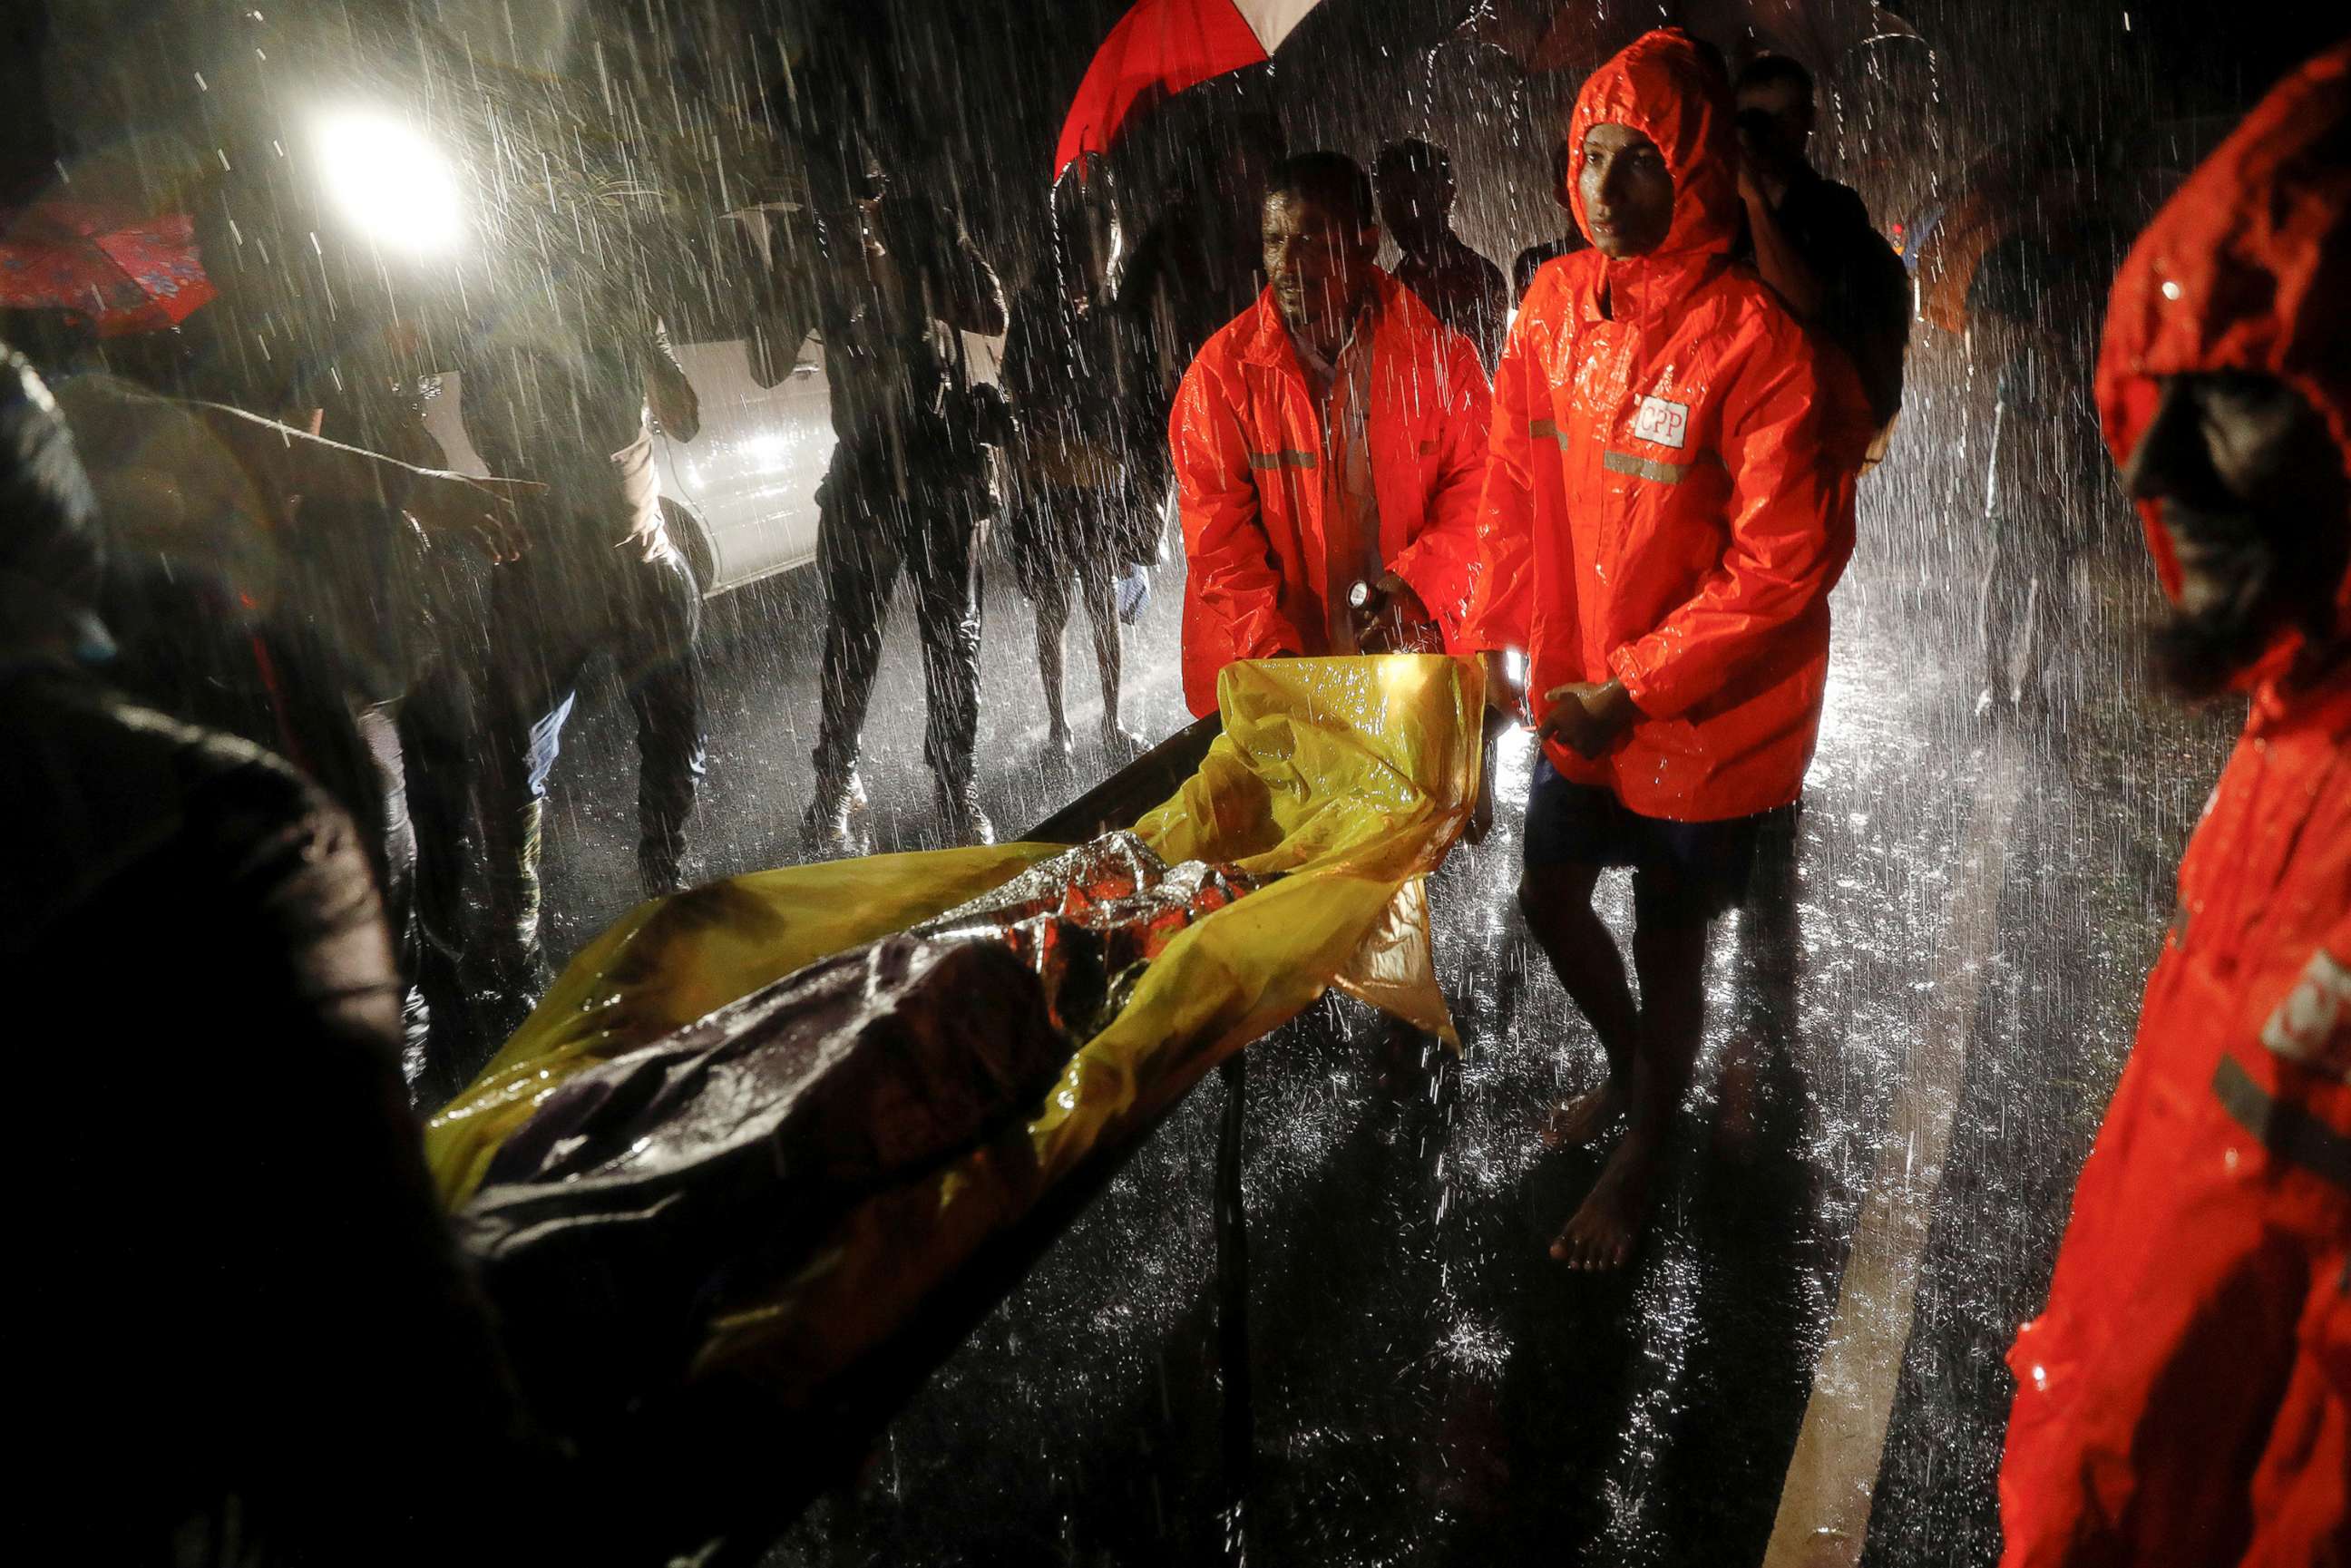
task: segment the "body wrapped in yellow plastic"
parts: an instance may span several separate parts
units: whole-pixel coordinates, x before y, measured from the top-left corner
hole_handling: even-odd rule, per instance
[[[1475,664],[1436,655],[1234,664],[1219,684],[1224,731],[1192,779],[1134,826],[1135,837],[1165,862],[1221,862],[1256,880],[1253,891],[1193,922],[1165,944],[1110,1022],[1073,1051],[1034,1113],[854,1203],[784,1275],[742,1283],[714,1306],[687,1373],[750,1382],[785,1407],[804,1406],[892,1333],[989,1239],[1019,1222],[1057,1185],[1129,1143],[1213,1067],[1337,986],[1450,1040],[1453,1030],[1434,981],[1423,884],[1462,831],[1476,799],[1483,709],[1482,675]],[[502,1147],[570,1079],[650,1046],[812,964],[931,919],[1000,887],[1067,846],[1021,843],[814,864],[734,878],[640,906],[580,954],[479,1078],[430,1122],[426,1150],[444,1200],[455,1210],[472,1202]]]

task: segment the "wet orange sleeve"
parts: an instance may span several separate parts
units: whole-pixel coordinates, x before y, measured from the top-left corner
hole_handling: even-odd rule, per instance
[[[1541,276],[1512,329],[1494,381],[1477,527],[1476,552],[1469,565],[1467,605],[1452,648],[1458,653],[1526,646],[1530,639],[1533,593],[1533,506],[1528,413],[1538,297],[1544,292]]]
[[[1426,527],[1390,567],[1409,584],[1438,622],[1452,652],[1470,651],[1458,645],[1479,543],[1479,517],[1486,468],[1492,395],[1482,363],[1472,342],[1458,333],[1444,333],[1447,351],[1436,393],[1444,411],[1437,466],[1426,507]]]
[[[1217,664],[1305,651],[1306,643],[1280,609],[1282,580],[1270,538],[1262,525],[1258,493],[1249,463],[1249,444],[1224,380],[1205,356],[1186,370],[1169,423],[1171,449],[1178,484],[1178,507],[1187,561],[1187,591],[1200,610],[1202,632],[1220,645]]]

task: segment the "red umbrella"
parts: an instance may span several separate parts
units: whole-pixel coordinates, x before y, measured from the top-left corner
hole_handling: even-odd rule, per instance
[[[1057,144],[1053,170],[1056,180],[1087,152],[1105,152],[1139,101],[1176,93],[1211,78],[1263,61],[1322,0],[1138,0],[1099,47],[1074,98]]]
[[[174,327],[216,296],[198,254],[190,216],[175,213],[143,218],[101,204],[45,200],[12,212],[0,212],[0,308],[65,310],[108,338]]]

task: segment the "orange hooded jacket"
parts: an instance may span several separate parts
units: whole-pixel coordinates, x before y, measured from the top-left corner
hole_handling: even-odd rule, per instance
[[[1322,420],[1269,287],[1253,306],[1207,340],[1183,378],[1169,425],[1187,566],[1182,631],[1183,677],[1186,702],[1196,716],[1216,712],[1217,675],[1231,661],[1323,652],[1326,497]],[[1383,559],[1413,588],[1451,642],[1460,618],[1483,474],[1489,390],[1477,350],[1384,271],[1376,270],[1368,430]]]
[[[1558,685],[1620,678],[1642,715],[1610,753],[1588,761],[1555,742],[1547,755],[1569,780],[1608,787],[1635,813],[1680,821],[1725,820],[1794,800],[1815,741],[1825,683],[1830,593],[1854,546],[1853,486],[1869,422],[1851,376],[1826,384],[1803,331],[1755,274],[1730,260],[1739,214],[1727,90],[1685,34],[1668,28],[1646,34],[1602,67],[1583,86],[1567,131],[1575,218],[1588,227],[1581,185],[1585,133],[1609,121],[1636,129],[1660,149],[1675,184],[1670,230],[1655,252],[1618,261],[1588,248],[1547,264],[1531,283],[1497,374],[1491,442],[1470,605],[1458,641],[1462,649],[1526,648],[1535,707]]]
[[[2008,1359],[2019,1381],[2001,1478],[2007,1564],[2296,1565],[2351,1562],[2351,664],[2297,687],[2284,683],[2302,640],[2285,633],[2245,675],[2253,712],[2182,861],[2177,914],[2146,992],[2137,1040],[2076,1191],[2046,1311],[2022,1331]],[[2267,98],[2159,213],[2127,259],[2113,290],[2096,391],[2115,458],[2127,459],[2153,416],[2161,376],[2198,371],[2255,371],[2292,384],[2322,416],[2351,467],[2351,46],[2315,60]],[[2179,574],[2158,507],[2142,507],[2161,581],[2176,596]],[[2351,636],[2351,570],[2335,594],[2337,626]]]

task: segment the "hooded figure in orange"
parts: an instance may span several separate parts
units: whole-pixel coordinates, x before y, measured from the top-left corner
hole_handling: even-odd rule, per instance
[[[1868,417],[1850,375],[1827,382],[1802,329],[1755,273],[1731,259],[1739,213],[1728,82],[1688,37],[1672,29],[1648,33],[1600,68],[1583,87],[1566,133],[1575,218],[1593,246],[1547,264],[1532,281],[1498,372],[1478,561],[1458,649],[1527,651],[1530,706],[1546,742],[1530,794],[1520,902],[1536,938],[1600,1037],[1610,1063],[1606,1086],[1558,1108],[1546,1141],[1585,1142],[1629,1110],[1628,1133],[1552,1254],[1579,1267],[1614,1267],[1626,1258],[1646,1213],[1652,1167],[1687,1080],[1702,1024],[1701,972],[1709,922],[1742,894],[1761,816],[1796,800],[1819,727],[1829,644],[1828,597],[1853,549],[1852,476],[1868,436]],[[1635,867],[1636,1010],[1618,947],[1590,905],[1600,867]]]
[[[1462,614],[1484,469],[1489,385],[1476,349],[1374,263],[1380,239],[1369,176],[1344,154],[1317,152],[1290,160],[1275,171],[1262,204],[1264,259],[1271,281],[1256,304],[1208,340],[1184,377],[1169,427],[1188,569],[1181,633],[1185,697],[1196,716],[1216,711],[1217,674],[1233,660],[1430,649],[1448,641]],[[1372,592],[1360,612],[1348,597],[1359,582]]]
[[[2008,1360],[2019,1382],[2000,1482],[2009,1567],[2351,1563],[2351,45],[2317,58],[2272,93],[2189,181],[2140,238],[2114,286],[2096,386],[2106,437],[2144,517],[2158,574],[2176,608],[2156,650],[2176,685],[2250,692],[2252,716],[2182,861],[2176,914],[2145,996],[2137,1039],[2077,1187],[2046,1311],[2021,1333]]]

